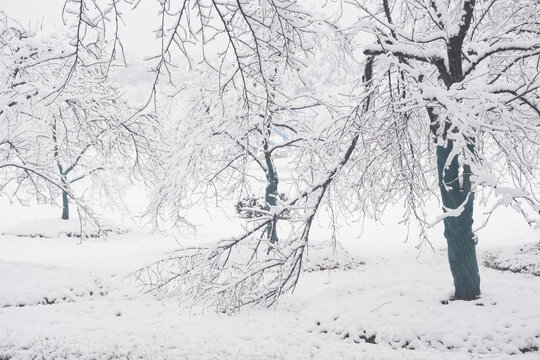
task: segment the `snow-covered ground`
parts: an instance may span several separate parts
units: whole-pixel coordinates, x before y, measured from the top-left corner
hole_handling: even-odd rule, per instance
[[[329,359],[511,359],[515,358],[536,359],[540,358],[540,278],[530,271],[520,273],[481,267],[483,296],[478,301],[440,303],[451,295],[452,284],[440,228],[433,229],[434,252],[425,248],[420,254],[414,247],[414,238],[403,244],[403,227],[365,223],[361,231],[359,223],[348,224],[338,235],[344,247],[327,253],[312,248],[310,270],[317,270],[322,262],[338,269],[304,272],[295,293],[284,296],[275,307],[248,307],[233,315],[217,314],[210,309],[188,308],[178,303],[176,299],[141,293],[130,274],[137,269],[162,257],[178,246],[178,238],[134,228],[127,232],[83,241],[66,235],[76,222],[55,233],[58,211],[40,207],[28,209],[1,203],[0,210],[3,220],[0,227],[0,359]],[[480,234],[479,252],[480,262],[513,264],[522,261],[532,264],[529,268],[538,269],[539,251],[534,252],[539,235],[528,228],[518,217],[503,209]],[[199,221],[203,225],[197,234],[197,241],[211,241],[224,236],[224,226],[230,222],[223,211],[215,211],[211,221]],[[314,241],[328,241],[328,231],[322,218],[315,232]],[[327,258],[334,253],[344,266],[335,266]],[[41,233],[47,237],[26,236]],[[527,258],[520,257],[520,248]]]

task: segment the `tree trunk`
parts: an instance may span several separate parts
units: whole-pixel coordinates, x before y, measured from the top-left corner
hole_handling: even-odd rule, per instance
[[[64,220],[68,220],[69,218],[69,201],[67,192],[64,190],[62,190],[62,205],[63,203],[62,212],[62,219]]]
[[[447,146],[437,146],[437,160],[439,183],[444,211],[455,209],[464,205],[463,211],[457,216],[448,217],[444,219],[444,235],[447,240],[448,248],[448,256],[455,287],[455,298],[469,300],[477,298],[480,294],[480,280],[476,252],[476,244],[477,240],[472,230],[474,194],[471,190],[470,171],[469,166],[464,166],[463,171],[462,184],[460,185],[459,173],[460,165],[457,156],[452,159],[448,168],[444,168],[453,147],[453,142],[449,140]],[[469,150],[474,151],[474,147],[469,144]]]
[[[269,211],[271,207],[277,205],[278,191],[278,180],[277,173],[271,158],[270,159],[271,154],[267,154],[266,159],[267,168],[267,172],[266,176],[268,182],[265,193],[265,197],[266,207]],[[277,230],[277,220],[275,216],[271,223],[267,229],[267,237],[271,243],[278,243]]]

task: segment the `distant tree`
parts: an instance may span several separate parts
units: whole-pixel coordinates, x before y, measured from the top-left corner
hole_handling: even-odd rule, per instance
[[[175,221],[184,221],[183,213],[196,202],[251,195],[251,178],[257,177],[265,182],[265,210],[260,213],[265,217],[272,216],[270,210],[279,204],[278,171],[274,159],[279,150],[296,145],[303,137],[290,119],[290,108],[306,101],[299,100],[282,86],[282,80],[292,77],[299,66],[297,55],[308,50],[302,42],[305,36],[303,14],[292,2],[263,1],[259,4],[241,1],[230,3],[196,0],[179,3],[167,1],[161,3],[162,26],[156,32],[162,39],[161,54],[155,58],[155,80],[148,106],[153,104],[158,114],[163,107],[163,98],[170,98],[181,112],[160,114],[158,118],[170,118],[170,130],[164,133],[172,135],[165,158],[163,172],[158,172],[159,183],[149,211],[155,215],[172,214]],[[276,217],[265,230],[267,240],[270,244],[278,242]],[[275,129],[287,135],[286,139],[275,137]],[[191,70],[178,72],[178,63]]]
[[[120,91],[107,76],[108,65],[98,62],[87,65],[70,45],[66,37],[48,34],[37,35],[25,30],[5,16],[2,20],[3,34],[0,42],[5,89],[0,110],[1,135],[0,142],[1,169],[0,186],[5,191],[12,191],[21,201],[25,198],[24,194],[29,190],[33,191],[37,200],[51,202],[60,194],[62,199],[62,219],[68,219],[70,198],[92,221],[98,222],[83,196],[76,194],[73,184],[80,181],[95,187],[99,184],[110,190],[115,187],[115,182],[106,176],[109,171],[118,174],[133,169],[141,155],[140,143],[144,136],[139,117],[130,117],[129,109]],[[75,55],[79,58],[74,64],[69,63]]]

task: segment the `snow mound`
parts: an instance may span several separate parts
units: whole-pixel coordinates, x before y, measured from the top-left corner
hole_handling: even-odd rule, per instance
[[[104,295],[107,291],[103,286],[98,279],[94,279],[89,275],[72,270],[67,268],[22,262],[0,261],[0,308],[11,307],[19,307],[43,304],[53,304],[63,302],[72,302],[83,297]]]
[[[484,257],[484,265],[487,267],[503,271],[510,271],[516,273],[528,273],[536,276],[540,276],[540,243],[534,244],[526,244],[519,246],[497,251],[498,252],[488,252]]]
[[[351,270],[365,264],[365,262],[356,258],[346,250],[340,242],[326,241],[310,244],[308,249],[306,259],[303,265],[303,271],[308,272],[327,270]]]
[[[73,237],[81,237],[81,224],[79,219],[74,219],[64,220],[57,218],[44,218],[42,219],[34,219],[21,222],[4,231],[1,235],[11,235],[19,237],[46,238],[50,238],[62,236]],[[102,226],[101,233],[96,225],[89,223],[83,224],[83,237],[92,238],[98,238],[111,233],[121,234],[129,232],[128,230],[110,222],[105,222]]]

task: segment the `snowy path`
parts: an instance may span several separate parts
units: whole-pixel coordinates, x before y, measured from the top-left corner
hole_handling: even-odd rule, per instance
[[[76,247],[72,238],[24,239],[7,236],[0,237],[0,283],[4,305],[11,299],[34,299],[25,307],[8,306],[0,309],[0,359],[11,359],[295,359],[469,359],[539,358],[538,352],[521,352],[540,346],[540,278],[527,274],[517,274],[482,268],[483,299],[476,302],[453,302],[442,306],[439,301],[449,295],[451,281],[444,253],[439,252],[416,260],[415,251],[391,252],[384,256],[370,256],[360,270],[306,273],[295,293],[284,297],[276,308],[248,308],[233,316],[182,308],[172,299],[162,299],[138,293],[129,281],[122,280],[124,275],[146,261],[150,261],[174,246],[174,242],[148,237],[122,235],[108,241],[90,241]],[[39,297],[67,292],[67,299],[51,305],[33,305]],[[91,292],[97,281],[104,291],[102,295]],[[16,279],[17,285],[9,286],[9,279]],[[106,264],[116,263],[115,267],[106,268]],[[65,251],[54,251],[63,246]]]

